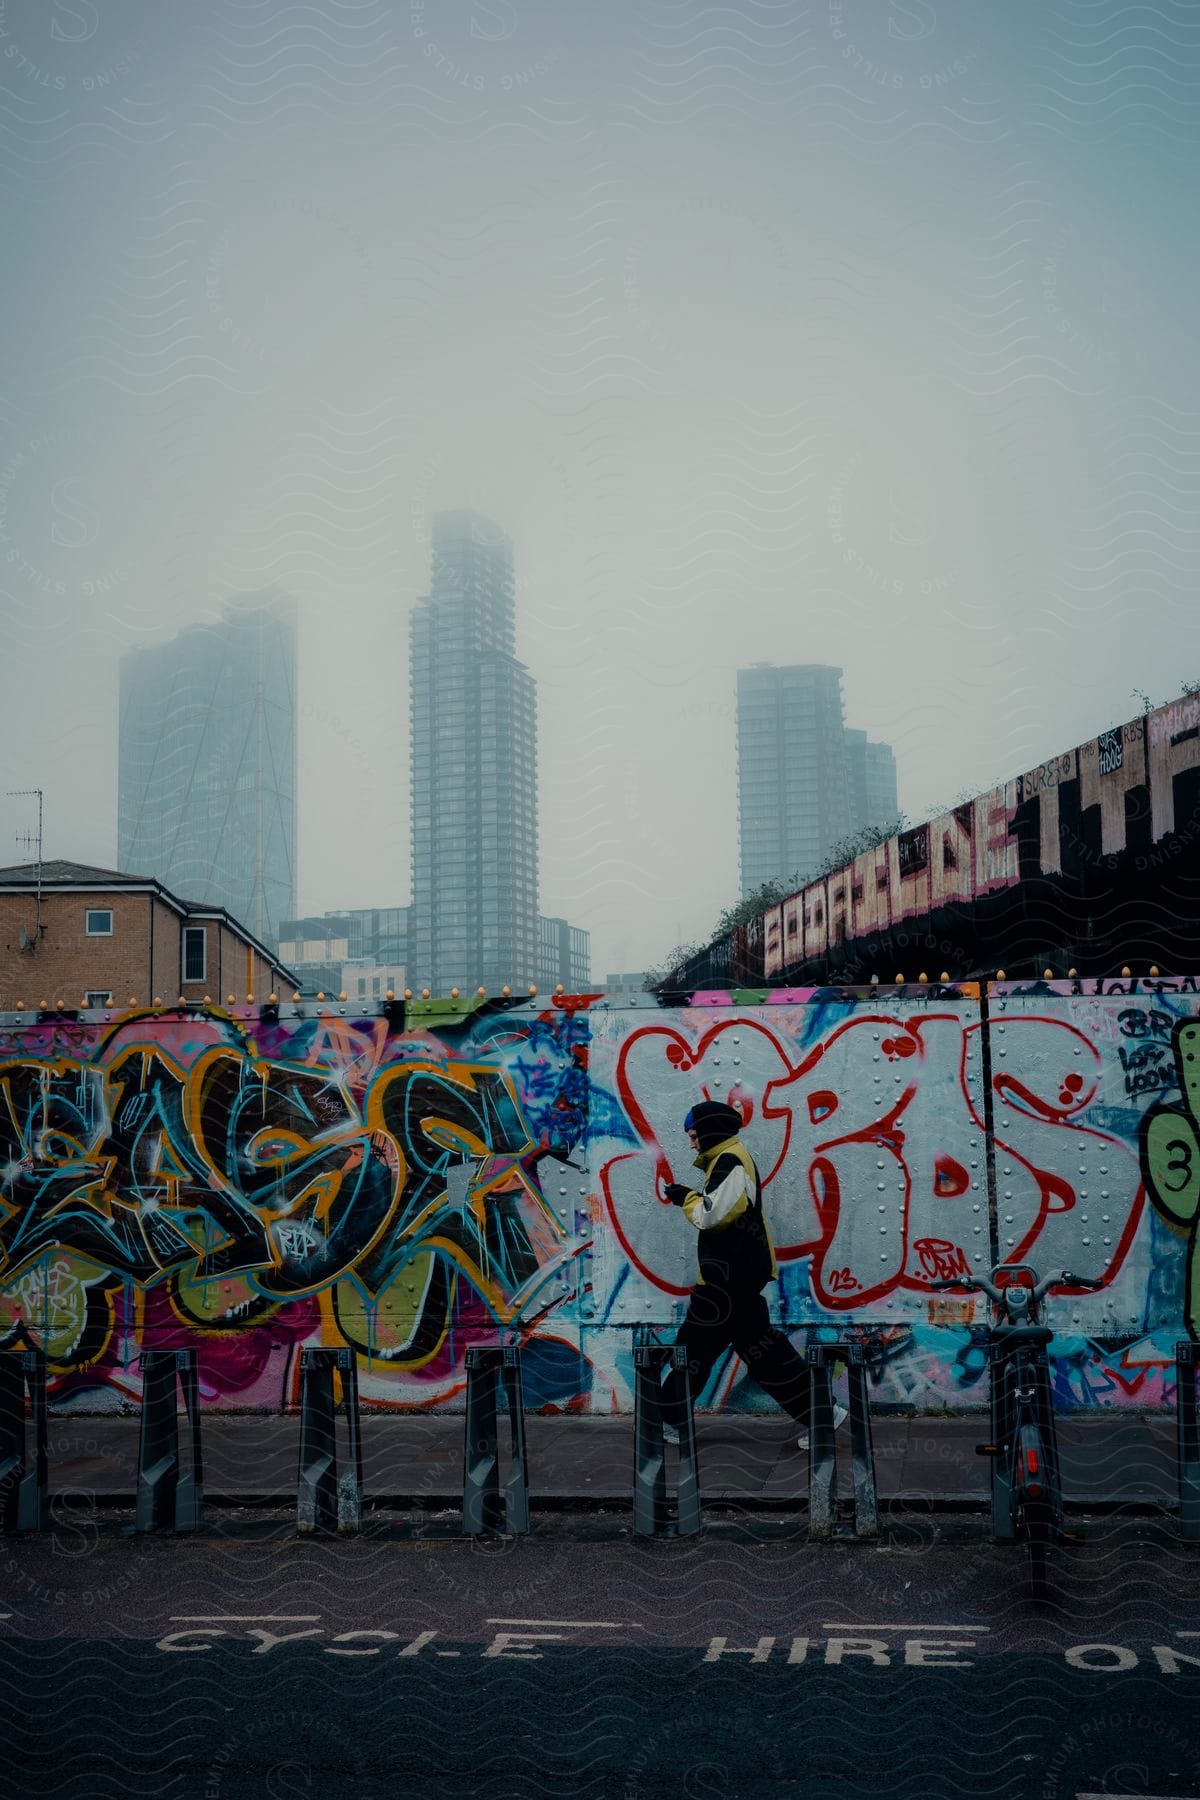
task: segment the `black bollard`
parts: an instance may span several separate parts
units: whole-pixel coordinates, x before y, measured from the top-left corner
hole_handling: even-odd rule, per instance
[[[138,1474],[134,1529],[139,1532],[168,1527],[178,1531],[197,1530],[201,1522],[203,1483],[196,1353],[194,1349],[145,1351],[141,1352],[142,1394]],[[182,1391],[188,1429],[189,1455],[186,1467],[181,1462],[176,1382]]]
[[[810,1370],[809,1483],[809,1535],[814,1542],[831,1540],[838,1515],[838,1489],[832,1372],[835,1362],[847,1364],[855,1538],[871,1539],[878,1536],[878,1505],[869,1404],[865,1347],[860,1335],[807,1344],[805,1355]]]
[[[530,1529],[528,1473],[521,1357],[518,1345],[501,1346],[471,1345],[466,1350],[467,1385],[464,1442],[463,1530],[477,1536],[503,1531],[517,1536]],[[498,1412],[501,1383],[509,1417],[512,1450],[511,1465],[501,1494]]]
[[[702,1522],[695,1426],[686,1351],[681,1347],[665,1347],[658,1342],[652,1327],[636,1327],[634,1343],[634,1467],[633,1496],[634,1532],[639,1535],[691,1535],[700,1531]],[[683,1416],[679,1428],[679,1461],[676,1492],[676,1519],[670,1517],[666,1475],[666,1458],[662,1410],[662,1374],[668,1362],[681,1373],[684,1398]]]
[[[1180,1502],[1180,1534],[1188,1542],[1200,1542],[1200,1425],[1197,1400],[1197,1371],[1200,1358],[1200,1344],[1190,1340],[1181,1340],[1176,1345],[1176,1400],[1177,1460]]]
[[[0,1514],[6,1534],[45,1529],[48,1521],[46,1359],[44,1353],[37,1350],[0,1351]],[[25,1406],[27,1393],[29,1398],[33,1441],[33,1463],[29,1466]]]
[[[307,1348],[301,1350],[300,1441],[297,1498],[297,1530],[303,1533],[318,1531],[354,1532],[360,1528],[363,1484],[361,1433],[357,1383],[357,1359],[349,1347],[333,1349]],[[334,1372],[340,1374],[347,1425],[347,1456],[339,1476],[334,1389]]]

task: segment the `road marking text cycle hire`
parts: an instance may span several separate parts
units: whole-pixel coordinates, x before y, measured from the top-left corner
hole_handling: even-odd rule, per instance
[[[385,1627],[335,1629],[318,1614],[206,1614],[168,1616],[170,1630],[156,1640],[156,1648],[168,1654],[204,1654],[218,1646],[251,1645],[251,1655],[267,1655],[294,1643],[320,1640],[323,1653],[335,1656],[373,1656],[458,1658],[474,1655],[488,1659],[542,1660],[546,1646],[578,1647],[577,1631],[645,1632],[648,1628],[636,1622],[488,1617],[482,1627],[452,1628],[449,1635],[460,1647],[434,1647],[440,1632],[432,1627],[415,1632]],[[827,1621],[803,1634],[781,1637],[767,1634],[741,1644],[721,1634],[694,1648],[706,1665],[737,1659],[742,1666],[823,1664],[828,1666],[969,1668],[977,1665],[991,1626],[947,1622],[863,1624]],[[1138,1668],[1155,1668],[1168,1677],[1200,1671],[1200,1654],[1170,1645],[1085,1642],[1067,1646],[1059,1652],[1068,1667],[1090,1675],[1119,1675]],[[1200,1631],[1176,1630],[1174,1638],[1190,1641],[1200,1638]],[[479,1643],[461,1647],[464,1635],[473,1638],[478,1631]]]

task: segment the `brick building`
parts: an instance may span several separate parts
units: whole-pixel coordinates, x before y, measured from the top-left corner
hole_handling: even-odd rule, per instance
[[[295,975],[224,908],[182,900],[153,879],[62,861],[47,861],[32,865],[0,869],[0,1012],[61,1002],[69,1009],[147,1004],[157,999],[170,1006],[181,996],[189,1002],[265,999],[274,991],[293,993]]]

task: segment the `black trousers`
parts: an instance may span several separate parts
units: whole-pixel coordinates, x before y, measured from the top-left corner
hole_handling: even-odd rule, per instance
[[[782,1331],[771,1325],[767,1303],[760,1291],[702,1285],[692,1290],[688,1309],[674,1343],[686,1348],[693,1406],[721,1353],[731,1347],[745,1364],[751,1377],[796,1421],[807,1429],[810,1409],[810,1376],[808,1368]],[[663,1388],[663,1418],[677,1427],[684,1412],[679,1372],[671,1369]]]

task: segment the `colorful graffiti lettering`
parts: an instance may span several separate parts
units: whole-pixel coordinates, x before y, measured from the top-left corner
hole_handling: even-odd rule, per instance
[[[44,1345],[56,1400],[104,1407],[138,1393],[140,1348],[196,1343],[207,1404],[274,1408],[294,1400],[302,1344],[349,1344],[362,1354],[361,1392],[372,1406],[461,1405],[466,1345],[503,1328],[520,1333],[532,1405],[623,1411],[631,1402],[631,1326],[677,1320],[695,1274],[696,1238],[664,1191],[690,1168],[682,1116],[700,1095],[730,1099],[759,1167],[782,1274],[771,1300],[785,1329],[825,1329],[853,1317],[889,1347],[872,1379],[896,1398],[979,1404],[979,1327],[969,1302],[930,1294],[931,1284],[1008,1259],[1073,1270],[1105,1284],[1096,1296],[1063,1298],[1063,1392],[1077,1405],[1165,1404],[1172,1343],[1184,1325],[1200,1336],[1195,1247],[1200,1201],[1200,1085],[1188,1073],[1200,1049],[1196,996],[1040,986],[875,1003],[831,990],[791,991],[760,1007],[718,1003],[652,1013],[600,1002],[481,1009],[432,1026],[318,1013],[127,1015],[106,1029],[73,1021],[0,1020],[0,1342]],[[732,1358],[715,1371],[704,1405],[757,1405]]]

